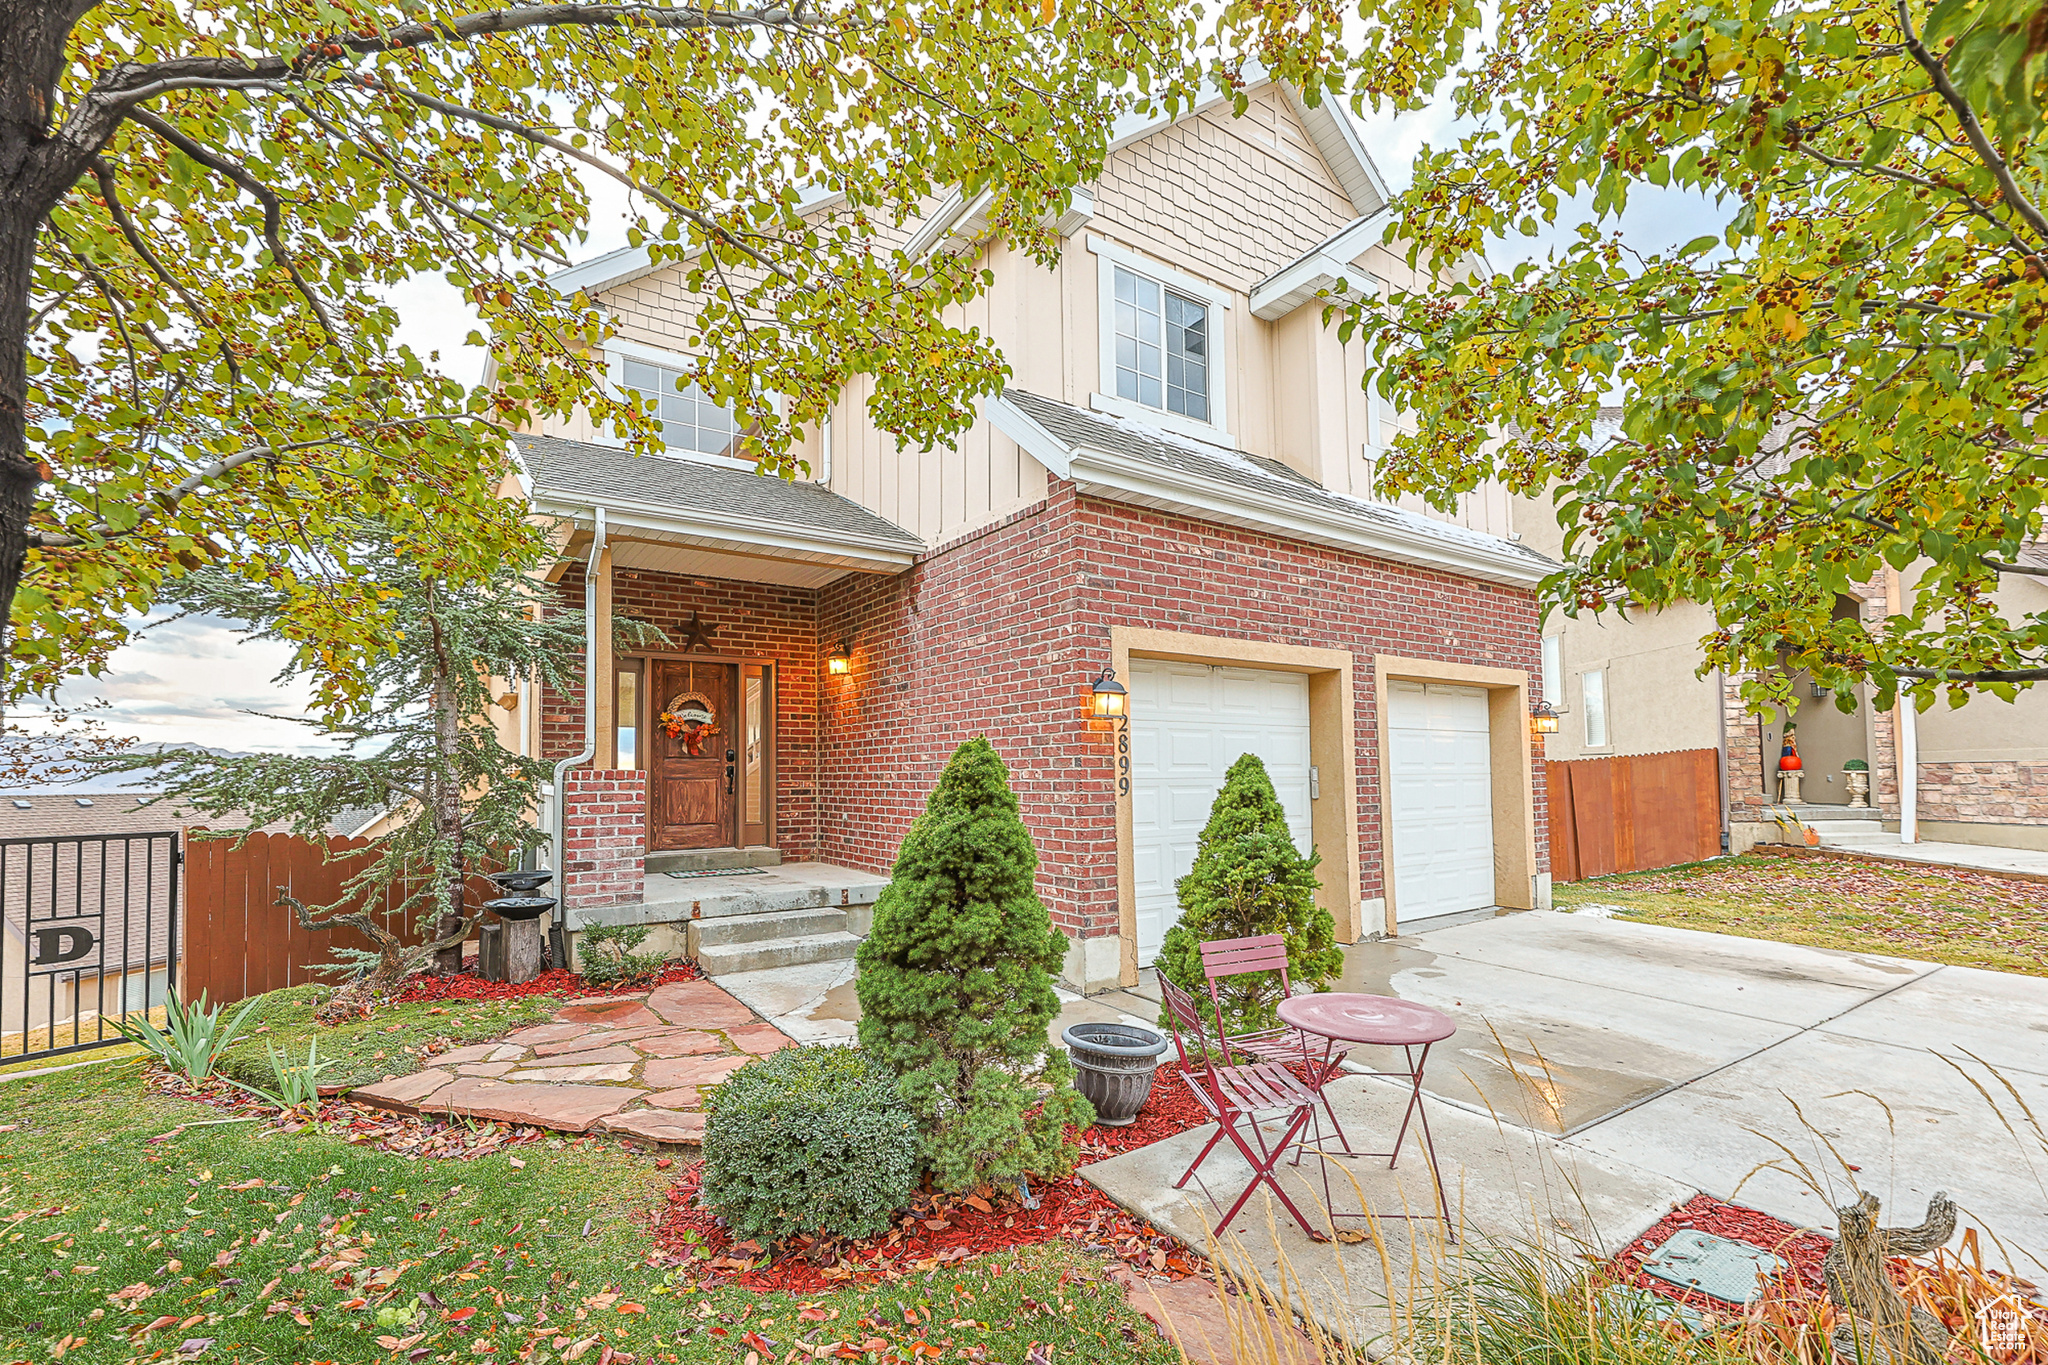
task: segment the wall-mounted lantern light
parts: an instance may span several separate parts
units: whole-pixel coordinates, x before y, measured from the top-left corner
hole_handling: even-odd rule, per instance
[[[1560,727],[1559,714],[1547,701],[1537,700],[1531,711],[1531,733],[1537,735],[1548,735],[1557,733]]]
[[[1117,720],[1125,717],[1128,695],[1126,687],[1116,680],[1113,668],[1106,668],[1091,682],[1090,715],[1093,720]]]
[[[843,641],[836,646],[828,657],[828,673],[835,676],[842,676],[851,673],[852,657],[852,649],[849,643]]]
[[[1811,685],[1811,695],[1816,700],[1827,700],[1831,694],[1831,688],[1814,680]]]
[[[1088,713],[1091,729],[1113,729],[1116,733],[1117,794],[1120,799],[1130,794],[1130,748],[1128,698],[1127,688],[1115,678],[1114,669],[1106,666],[1092,681],[1088,698]]]

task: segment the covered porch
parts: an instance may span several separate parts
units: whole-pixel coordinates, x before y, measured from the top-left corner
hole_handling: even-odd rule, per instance
[[[646,924],[653,930],[644,950],[692,956],[714,972],[842,958],[866,931],[866,915],[884,877],[825,861],[819,797],[819,712],[837,641],[824,639],[818,622],[818,591],[850,575],[884,577],[907,571],[923,547],[916,537],[817,484],[763,477],[739,461],[632,456],[617,448],[547,437],[519,436],[526,496],[535,514],[555,526],[558,549],[549,577],[566,601],[585,604],[594,623],[578,683],[562,690],[530,685],[519,699],[524,752],[558,763],[559,786],[545,815],[556,832],[563,925],[572,935],[599,924]]]

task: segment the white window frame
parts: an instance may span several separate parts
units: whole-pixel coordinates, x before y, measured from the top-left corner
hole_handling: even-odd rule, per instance
[[[1234,303],[1231,292],[1159,262],[1092,233],[1085,243],[1098,260],[1099,391],[1090,395],[1090,408],[1214,444],[1232,445],[1226,400],[1230,369],[1229,314]],[[1212,353],[1208,370],[1209,420],[1205,422],[1123,398],[1116,395],[1115,270],[1119,266],[1209,308]]]
[[[1581,701],[1584,717],[1585,749],[1603,749],[1612,747],[1612,728],[1605,668],[1586,670],[1580,674]],[[1599,736],[1596,743],[1594,732],[1596,718],[1599,726]],[[1597,692],[1598,706],[1592,699]],[[1595,679],[1599,680],[1592,687],[1588,685]]]
[[[612,396],[630,401],[633,392],[624,385],[624,363],[629,358],[686,372],[694,366],[695,360],[690,355],[615,336],[605,342],[607,383]],[[665,458],[684,459],[716,466],[756,472],[757,462],[735,457],[709,454],[665,446],[662,453]],[[624,438],[607,424],[599,434],[600,443],[623,448]]]
[[[1563,685],[1562,635],[1544,636],[1541,641],[1540,686],[1542,701],[1557,707],[1564,702]]]

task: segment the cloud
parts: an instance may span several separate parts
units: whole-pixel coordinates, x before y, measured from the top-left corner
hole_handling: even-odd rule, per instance
[[[113,654],[102,677],[77,679],[61,688],[58,700],[73,708],[104,701],[93,713],[111,732],[149,744],[197,744],[219,748],[299,753],[332,753],[337,746],[319,741],[317,732],[283,717],[308,715],[312,689],[302,682],[279,684],[274,679],[290,658],[289,647],[273,642],[244,641],[234,623],[217,617],[189,616],[141,622],[139,633]]]

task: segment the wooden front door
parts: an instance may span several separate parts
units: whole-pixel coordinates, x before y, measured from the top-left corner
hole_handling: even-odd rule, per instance
[[[740,718],[734,713],[734,665],[657,659],[652,664],[653,684],[648,698],[650,743],[651,850],[729,847],[734,844]],[[672,736],[661,717],[667,712],[681,732]]]

